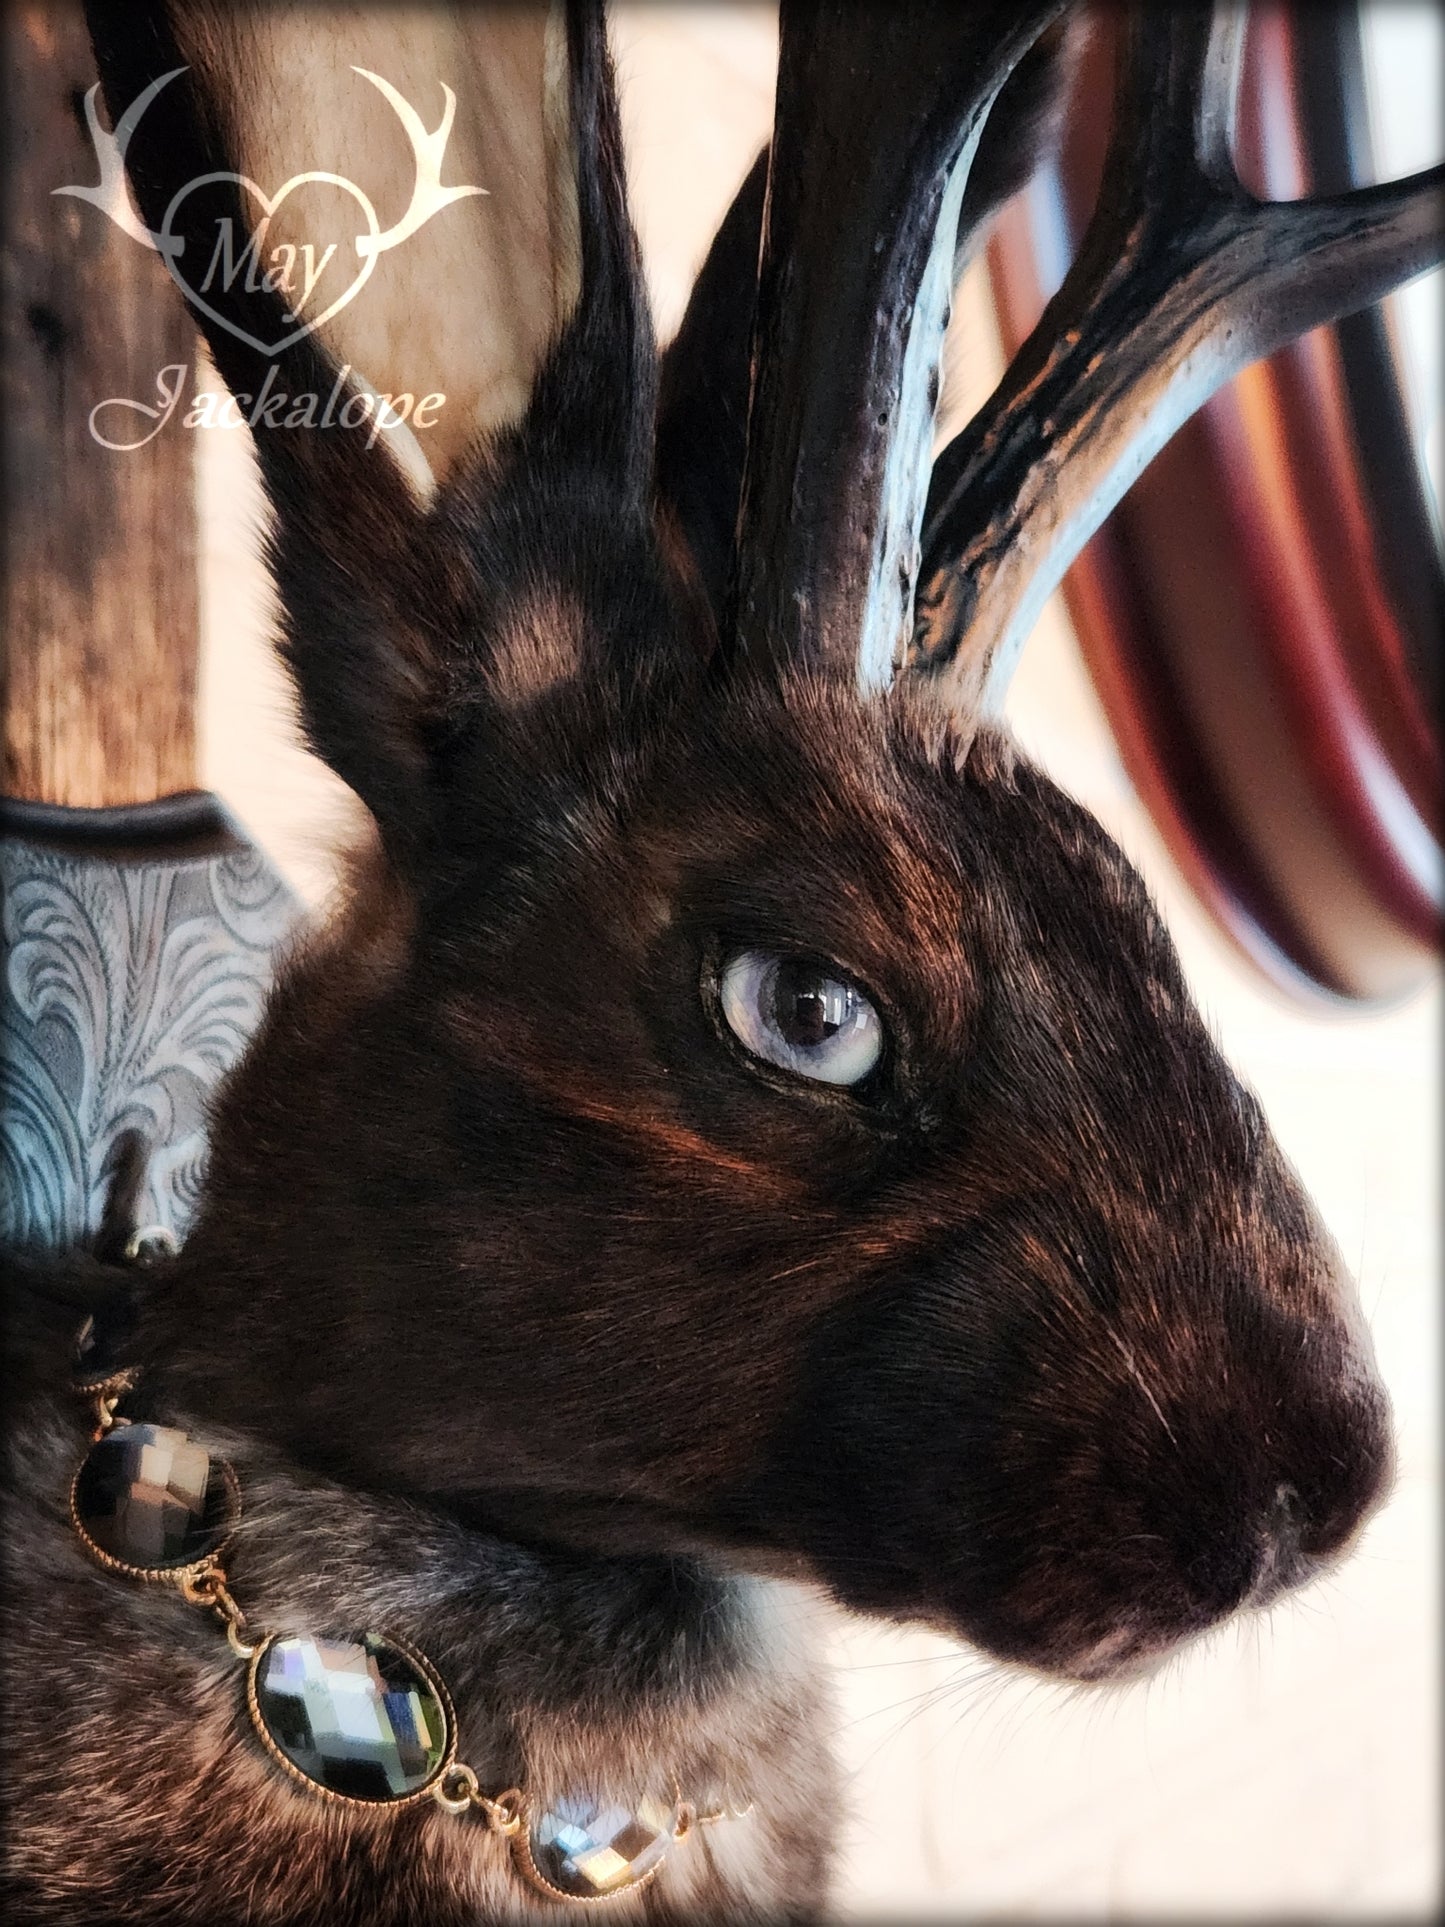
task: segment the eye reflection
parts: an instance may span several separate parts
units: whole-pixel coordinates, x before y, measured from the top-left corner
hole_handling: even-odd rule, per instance
[[[719,986],[723,1015],[736,1037],[755,1057],[814,1081],[845,1087],[862,1082],[878,1063],[883,1047],[883,1029],[878,1013],[865,994],[827,962],[746,949],[731,956],[724,965]]]

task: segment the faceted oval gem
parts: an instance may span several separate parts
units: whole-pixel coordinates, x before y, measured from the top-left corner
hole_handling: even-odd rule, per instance
[[[677,1811],[671,1806],[648,1797],[635,1806],[608,1802],[584,1795],[570,1795],[554,1802],[531,1818],[523,1838],[531,1873],[545,1886],[567,1899],[595,1900],[640,1884],[658,1869],[672,1843]]]
[[[179,1429],[135,1423],[116,1426],[92,1446],[76,1476],[72,1502],[77,1522],[92,1545],[116,1563],[136,1571],[160,1572],[181,1569],[205,1558],[222,1544],[235,1523],[234,1484],[222,1462],[213,1463],[205,1449]]]
[[[356,1642],[303,1635],[276,1637],[263,1644],[252,1663],[251,1712],[265,1738],[299,1775],[336,1796],[360,1802],[387,1802],[408,1798],[428,1787],[449,1759],[452,1727],[440,1684],[419,1659],[370,1632]]]

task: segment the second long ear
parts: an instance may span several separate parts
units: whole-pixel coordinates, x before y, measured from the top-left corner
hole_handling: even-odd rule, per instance
[[[283,610],[284,641],[313,745],[370,806],[397,857],[429,844],[436,828],[435,763],[451,710],[484,687],[486,610],[496,601],[484,512],[518,467],[551,475],[564,495],[579,469],[617,505],[645,503],[651,462],[653,345],[625,198],[621,141],[600,3],[478,10],[312,9],[175,0],[88,0],[87,11],[113,134],[96,129],[103,181],[124,160],[144,233],[191,305],[217,366],[251,424],[274,517],[270,548]]]
[[[754,312],[768,175],[767,148],[757,157],[724,216],[696,279],[682,323],[663,356],[657,434],[657,490],[664,508],[676,521],[721,629],[726,621],[746,449]],[[1068,80],[1082,50],[1086,23],[1082,15],[1058,22],[1042,34],[1011,73],[985,123],[964,192],[958,223],[955,280],[978,250],[1002,204],[1028,180],[1056,139]],[[837,164],[868,167],[875,157],[844,152]],[[840,174],[839,196],[849,191]]]

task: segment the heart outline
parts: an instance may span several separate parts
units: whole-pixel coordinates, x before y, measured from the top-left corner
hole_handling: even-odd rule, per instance
[[[312,333],[352,301],[370,277],[380,256],[379,251],[360,252],[363,238],[376,239],[382,233],[375,209],[366,193],[346,177],[314,169],[291,177],[270,197],[250,177],[231,170],[219,170],[186,181],[172,197],[155,240],[168,272],[190,305],[270,360]],[[185,245],[185,236],[175,234],[172,223],[177,209],[187,196],[208,184],[230,182],[249,193],[262,208],[268,222],[289,194],[305,184],[320,183],[342,187],[358,202],[367,219],[370,237],[358,236],[354,242],[362,268],[338,298],[322,312],[269,346],[205,300],[184,278],[177,264]],[[253,244],[254,234],[246,230]]]

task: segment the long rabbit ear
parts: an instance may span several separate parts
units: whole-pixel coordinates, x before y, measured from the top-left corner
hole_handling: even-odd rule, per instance
[[[322,10],[184,0],[139,5],[93,0],[89,17],[115,124],[152,84],[173,75],[127,132],[125,155],[148,228],[194,306],[227,382],[240,391],[259,385],[272,364],[293,372],[274,346],[296,332],[378,393],[446,396],[418,437],[438,479],[462,459],[477,434],[521,418],[540,362],[578,300],[581,244],[565,25],[560,8]]]
[[[736,519],[746,448],[747,410],[757,268],[769,158],[765,148],[757,157],[724,217],[693,287],[679,330],[662,358],[657,425],[656,470],[658,500],[676,524],[718,625],[724,618],[731,574]]]
[[[600,4],[496,9],[289,8],[154,0],[90,0],[88,14],[113,128],[101,173],[122,149],[144,227],[190,298],[217,365],[251,423],[276,521],[270,549],[283,607],[284,641],[315,747],[370,805],[396,850],[429,834],[436,742],[457,695],[476,694],[482,621],[497,551],[478,524],[505,477],[529,466],[563,491],[580,464],[616,511],[648,512],[655,369],[650,329],[624,193],[621,143]],[[561,518],[538,513],[521,538],[545,546]]]
[[[662,359],[657,442],[657,493],[680,527],[720,625],[726,614],[746,447],[757,283],[769,160],[766,147],[757,157],[724,217],[693,287],[682,323]],[[1010,75],[986,121],[964,187],[955,243],[954,281],[980,245],[997,210],[1028,179],[1053,143],[1070,72],[1081,43],[1082,17],[1044,30]],[[874,157],[850,145],[837,157],[846,166],[870,166]],[[917,78],[916,60],[898,82],[912,88]],[[780,112],[789,116],[793,108],[780,98]],[[871,248],[871,235],[858,239]]]

